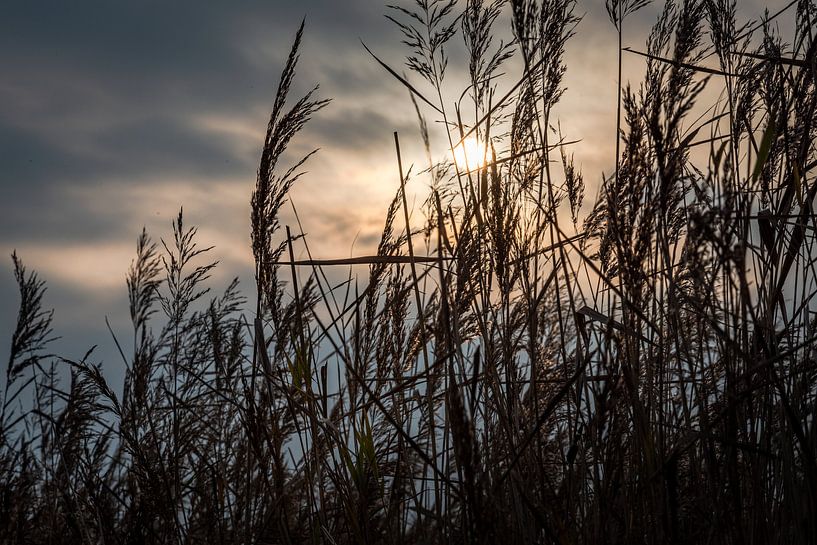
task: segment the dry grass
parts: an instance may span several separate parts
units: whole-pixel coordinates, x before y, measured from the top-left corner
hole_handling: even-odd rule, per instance
[[[303,26],[299,29],[274,102],[251,203],[256,290],[249,304],[234,283],[213,298],[204,286],[213,266],[179,213],[170,241],[157,245],[143,232],[128,279],[134,342],[118,344],[128,373],[122,395],[115,395],[90,357],[72,362],[46,354],[52,313],[43,310],[44,283],[13,257],[21,298],[0,417],[0,541],[11,543],[202,543],[813,543],[817,532],[817,354],[815,215],[817,106],[814,3],[793,1],[797,27],[788,45],[765,21],[740,27],[731,0],[667,2],[642,52],[646,65],[643,82],[620,88],[616,171],[603,182],[589,214],[581,215],[584,186],[567,139],[552,111],[562,95],[565,46],[579,23],[573,0],[422,0],[389,10],[409,49],[407,65],[418,84],[381,62],[413,95],[427,149],[430,145],[423,109],[446,124],[450,150],[470,134],[485,142],[488,164],[466,169],[449,159],[417,175],[430,180],[424,230],[412,232],[399,139],[395,136],[400,187],[388,211],[377,256],[347,260],[294,260],[294,244],[309,249],[305,237],[280,228],[277,215],[305,160],[284,168],[279,163],[289,142],[326,103],[312,92],[292,103],[289,98]],[[462,32],[471,78],[456,108],[446,105],[446,50]],[[626,19],[647,1],[607,1],[614,32],[626,32]],[[513,54],[522,71],[498,97],[497,78]],[[323,268],[350,265],[350,281],[332,286]],[[512,19],[512,38],[500,42],[497,24],[503,11]],[[72,369],[67,391],[56,380],[55,365]],[[351,277],[351,265],[370,267],[364,284]]]

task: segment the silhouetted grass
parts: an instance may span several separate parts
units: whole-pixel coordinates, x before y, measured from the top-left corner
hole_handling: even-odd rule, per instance
[[[314,260],[303,233],[280,228],[279,211],[308,156],[288,168],[279,164],[290,141],[326,103],[311,92],[293,103],[289,99],[303,27],[299,29],[275,98],[250,207],[256,290],[248,303],[235,282],[215,297],[203,286],[214,266],[179,212],[169,241],[157,245],[143,232],[127,279],[134,341],[118,344],[127,373],[122,395],[114,393],[89,353],[81,362],[46,355],[52,314],[43,308],[44,283],[13,256],[22,301],[7,371],[0,428],[0,541],[13,543],[813,543],[817,537],[817,279],[815,234],[817,100],[813,2],[791,2],[797,25],[788,45],[765,19],[741,27],[731,0],[666,2],[643,51],[618,49],[619,75],[622,55],[644,56],[644,81],[619,89],[615,168],[583,215],[584,176],[574,164],[569,119],[556,120],[553,109],[563,94],[564,50],[579,21],[574,0],[419,0],[389,10],[409,49],[406,65],[419,84],[375,57],[413,96],[430,168],[411,175],[396,144],[395,189],[376,257]],[[445,125],[450,151],[471,135],[485,146],[486,165],[434,162],[424,109]],[[446,50],[462,31],[470,79],[455,106],[448,103]],[[411,176],[430,180],[422,225],[412,220],[405,189]],[[620,45],[628,17],[649,2],[607,0],[607,11]],[[323,268],[349,266],[349,281],[332,286]],[[513,40],[500,41],[497,26],[504,12],[511,18]],[[72,369],[67,391],[56,380],[55,365]],[[521,70],[499,95],[500,71]],[[360,264],[370,268],[365,279],[351,276]],[[295,244],[307,250],[308,259],[295,261]]]

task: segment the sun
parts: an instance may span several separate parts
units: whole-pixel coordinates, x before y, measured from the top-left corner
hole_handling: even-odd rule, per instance
[[[479,141],[477,137],[473,136],[469,136],[461,143],[454,148],[453,153],[457,166],[460,171],[468,171],[478,169],[482,167],[486,164],[486,148],[484,143]]]

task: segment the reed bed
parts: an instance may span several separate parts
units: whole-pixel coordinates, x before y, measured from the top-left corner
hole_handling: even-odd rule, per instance
[[[815,196],[817,110],[814,2],[803,0],[741,25],[734,0],[666,1],[642,51],[620,49],[618,54],[644,57],[644,80],[619,87],[615,168],[600,181],[595,199],[585,196],[585,176],[573,162],[575,134],[553,112],[564,92],[564,52],[581,21],[574,0],[415,0],[388,10],[407,47],[406,73],[369,52],[412,97],[430,161],[421,171],[404,164],[396,134],[395,197],[387,211],[377,255],[346,260],[313,259],[302,229],[279,224],[279,214],[307,159],[283,165],[286,146],[327,103],[315,90],[295,100],[290,96],[304,25],[298,31],[274,100],[250,207],[256,288],[245,295],[235,281],[217,296],[206,287],[214,264],[180,211],[170,236],[156,243],[143,231],[127,278],[133,338],[116,340],[126,369],[124,389],[116,393],[91,352],[78,362],[49,354],[52,314],[44,303],[45,283],[13,256],[21,303],[7,370],[0,424],[0,541],[7,543],[709,543],[808,544],[817,541],[817,270]],[[476,165],[434,160],[427,119],[444,124],[448,151],[475,137],[487,159]],[[612,31],[620,37],[647,0],[606,0]],[[464,46],[469,80],[452,106],[447,49]],[[410,210],[406,184],[420,179],[430,190],[421,211]],[[791,37],[778,34],[780,14],[796,20]],[[347,267],[347,281],[332,283],[328,268]],[[71,369],[68,384],[58,381],[60,367]]]

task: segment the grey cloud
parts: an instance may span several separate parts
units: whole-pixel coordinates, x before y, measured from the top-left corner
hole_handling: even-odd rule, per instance
[[[109,126],[86,134],[77,135],[67,131],[44,135],[34,131],[6,128],[0,134],[0,144],[6,157],[3,176],[13,185],[24,184],[30,189],[40,190],[56,182],[71,184],[96,183],[101,180],[115,181],[131,175],[147,180],[151,175],[168,178],[181,173],[205,177],[219,177],[235,171],[235,162],[245,168],[249,166],[245,158],[231,153],[227,136],[207,133],[174,119],[146,117],[142,119]]]
[[[413,137],[417,124],[411,125],[403,120],[394,120],[381,113],[363,108],[348,108],[335,111],[333,115],[323,115],[316,118],[308,129],[317,136],[316,140],[323,146],[336,150],[355,152],[365,155],[371,148],[372,144],[381,143],[391,144],[393,131],[404,133],[412,132]]]
[[[256,118],[256,126],[262,130],[281,66],[301,16],[309,16],[298,83],[303,89],[320,82],[323,96],[378,94],[382,90],[371,87],[372,64],[358,43],[357,36],[378,40],[386,25],[381,22],[383,8],[368,1],[336,2],[314,0],[305,2],[149,2],[112,4],[108,2],[63,3],[29,2],[6,6],[0,28],[0,58],[10,77],[0,88],[0,151],[3,167],[0,176],[1,239],[17,238],[38,225],[24,220],[62,197],[62,189],[126,183],[164,183],[176,177],[208,179],[229,176],[252,179],[258,154],[239,153],[232,141],[234,135],[217,134],[194,125],[199,114],[217,114],[227,118]],[[326,126],[331,128],[328,144],[344,144],[348,140],[335,137],[343,120],[327,111]],[[358,124],[354,144],[363,147],[372,125]]]

